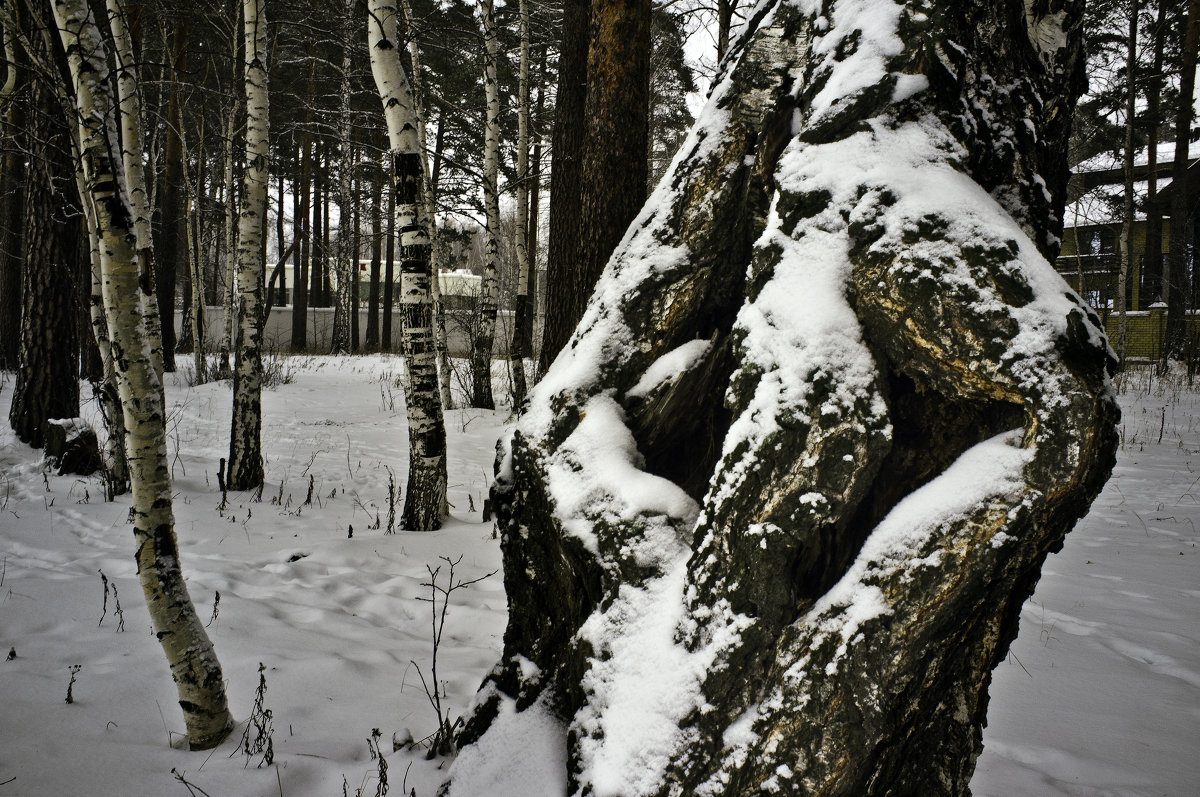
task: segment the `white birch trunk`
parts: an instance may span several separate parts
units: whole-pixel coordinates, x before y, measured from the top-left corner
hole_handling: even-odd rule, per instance
[[[498,250],[499,206],[498,191],[499,131],[499,102],[497,78],[498,40],[493,0],[481,0],[479,10],[485,45],[485,64],[484,69],[486,104],[486,118],[484,134],[484,169],[483,186],[486,221],[485,238],[485,265],[479,301],[478,324],[472,354],[472,405],[477,408],[494,409],[490,371],[496,324],[498,296],[497,266],[499,257]]]
[[[264,258],[263,242],[268,174],[268,100],[266,60],[267,26],[263,0],[243,0],[246,112],[246,161],[243,176],[243,192],[239,219],[237,291],[237,337],[234,349],[233,407],[229,458],[225,482],[229,489],[243,490],[261,486],[264,477],[261,447],[261,417],[263,296]]]
[[[102,378],[99,384],[93,386],[99,402],[107,436],[101,457],[104,461],[107,499],[129,492],[129,470],[125,448],[125,428],[103,301],[103,278],[101,254],[95,210],[92,206],[82,168],[78,140],[72,134],[73,153],[76,163],[76,183],[84,215],[84,222],[88,230],[91,285],[89,300],[89,313],[92,331],[102,363]]]
[[[117,66],[117,89],[119,105],[121,153],[121,172],[133,217],[133,227],[141,273],[140,278],[144,285],[153,285],[155,270],[151,232],[151,209],[142,160],[144,151],[138,78],[135,63],[133,46],[123,2],[119,0],[107,0],[109,25],[114,44],[114,59]],[[152,290],[141,294],[142,309],[151,349],[150,356],[161,382],[163,371],[163,357],[161,323],[156,295]]]
[[[413,72],[411,81],[417,118],[418,138],[421,144],[425,210],[431,242],[431,292],[434,320],[434,342],[438,373],[438,387],[443,410],[454,408],[450,386],[451,382],[451,368],[448,356],[444,306],[442,301],[439,276],[444,260],[444,253],[435,218],[436,201],[426,149],[426,117],[421,84],[420,49],[418,38],[412,24],[413,15],[408,0],[401,0],[401,9],[408,28],[408,46]]]
[[[437,391],[437,372],[433,345],[430,279],[430,243],[424,198],[421,142],[418,135],[417,113],[409,83],[401,63],[397,32],[399,12],[393,0],[369,0],[367,32],[372,71],[382,102],[388,131],[392,165],[392,186],[396,201],[395,220],[401,236],[401,301],[403,318],[402,345],[407,377],[404,383],[409,429],[410,463],[402,527],[411,530],[432,530],[440,527],[446,499],[446,453],[443,414]]]
[[[143,308],[153,295],[152,287],[142,280],[134,214],[121,177],[121,163],[114,122],[117,111],[107,85],[108,71],[104,44],[85,0],[54,0],[54,12],[74,84],[80,131],[80,152],[88,196],[94,210],[103,281],[102,291],[118,386],[127,432],[126,442],[133,492],[132,510],[138,572],[152,623],[171,667],[185,719],[189,744],[195,749],[211,748],[224,739],[233,725],[226,700],[221,670],[212,646],[190,600],[179,564],[167,463],[161,376],[153,361]]]

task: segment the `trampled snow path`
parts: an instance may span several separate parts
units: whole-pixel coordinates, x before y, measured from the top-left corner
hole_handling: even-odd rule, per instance
[[[426,565],[463,555],[456,573],[470,580],[500,567],[498,543],[479,515],[504,414],[456,410],[448,414],[452,518],[441,532],[386,535],[368,526],[387,523],[388,465],[402,488],[407,448],[397,357],[291,359],[295,382],[264,393],[267,484],[260,503],[238,493],[222,515],[214,472],[228,445],[229,384],[168,388],[177,527],[192,596],[206,619],[220,591],[219,614],[209,629],[224,667],[234,716],[248,716],[261,662],[266,666],[266,706],[273,711],[276,766],[259,769],[236,751],[236,737],[210,756],[168,748],[182,724],[162,652],[153,639],[133,567],[127,500],[105,505],[97,481],[42,474],[40,455],[0,432],[0,795],[187,795],[171,768],[214,797],[226,795],[329,795],[375,793],[378,774],[365,739],[380,728],[393,794],[405,778],[421,797],[432,797],[444,771],[417,753],[390,750],[392,733],[425,736],[437,726],[412,660],[429,676],[431,645]],[[1059,554],[1051,557],[1038,592],[1024,609],[1020,638],[996,673],[984,751],[973,785],[976,795],[1191,795],[1200,775],[1200,592],[1196,525],[1200,516],[1200,397],[1142,378],[1125,395],[1124,445],[1110,484]],[[453,595],[439,662],[439,677],[452,717],[461,714],[498,654],[506,616],[500,574]],[[101,625],[102,588],[99,569],[119,588],[127,631],[117,634],[112,597]],[[531,761],[520,795],[542,794],[541,767]],[[12,374],[0,374],[0,408],[9,404]],[[72,664],[81,664],[69,706],[64,701]],[[313,502],[303,506],[312,476]]]

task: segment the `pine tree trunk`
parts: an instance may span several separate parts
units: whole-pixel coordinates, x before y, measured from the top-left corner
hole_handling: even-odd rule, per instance
[[[27,66],[16,42],[17,31],[7,26],[4,31],[4,49],[7,72],[4,85],[0,89],[0,102],[5,108],[0,140],[5,143],[0,169],[0,178],[3,182],[0,192],[0,369],[13,370],[18,367],[18,358],[22,293],[22,232],[25,214],[22,205],[25,189],[26,109],[28,85]]]
[[[1140,310],[1145,310],[1153,303],[1162,301],[1162,210],[1158,196],[1157,183],[1159,134],[1162,123],[1162,76],[1165,45],[1168,29],[1166,16],[1167,2],[1160,0],[1157,4],[1156,24],[1153,36],[1154,46],[1153,64],[1147,79],[1147,101],[1146,124],[1148,135],[1147,187],[1145,201],[1146,231],[1141,273],[1142,282]]]
[[[477,316],[471,351],[472,392],[471,406],[484,409],[495,409],[491,380],[491,366],[496,327],[499,293],[498,276],[499,247],[498,242],[500,218],[499,202],[499,90],[497,82],[498,40],[493,0],[481,0],[478,7],[485,48],[484,73],[486,108],[484,131],[484,161],[483,184],[485,219],[484,269],[478,300]]]
[[[384,241],[384,275],[382,301],[381,350],[387,352],[392,351],[392,326],[394,303],[395,276],[394,271],[395,249],[396,197],[394,183],[396,169],[390,149],[385,161],[388,176],[387,195],[386,231]]]
[[[404,384],[409,433],[409,471],[401,528],[422,531],[440,528],[445,507],[447,486],[445,432],[439,395],[433,338],[429,226],[425,208],[424,171],[416,108],[407,78],[401,63],[397,31],[400,12],[392,0],[369,0],[367,35],[372,71],[382,103],[388,130],[396,224],[401,234],[401,298],[403,318],[402,347],[405,360]]]
[[[1004,655],[1044,561],[1098,493],[1114,464],[1117,413],[1100,322],[1054,271],[1067,178],[1065,154],[1075,100],[1082,89],[1081,1],[941,0],[881,7],[845,0],[761,3],[727,58],[707,107],[678,159],[608,263],[583,320],[498,451],[495,489],[509,608],[503,658],[486,680],[462,735],[448,793],[463,796],[529,767],[488,752],[516,737],[543,740],[528,749],[566,762],[557,791],[598,795],[965,795],[980,747],[991,670]]]
[[[237,262],[238,209],[235,184],[235,165],[237,149],[235,145],[236,133],[235,120],[240,114],[240,96],[235,91],[225,128],[225,149],[223,179],[225,199],[225,230],[224,309],[225,327],[220,349],[226,354],[236,350],[236,334],[234,320],[235,309],[234,304],[236,284]],[[284,217],[282,199],[282,180],[281,176],[279,219]],[[235,80],[241,70],[235,70]]]
[[[1186,335],[1185,313],[1190,282],[1188,272],[1188,252],[1192,231],[1188,213],[1189,191],[1189,147],[1194,111],[1193,101],[1198,45],[1200,38],[1200,0],[1189,0],[1181,60],[1180,91],[1175,119],[1176,142],[1172,178],[1170,213],[1171,219],[1165,282],[1167,309],[1166,331],[1163,346],[1163,361],[1181,360],[1185,355]]]
[[[527,333],[530,304],[530,254],[528,246],[528,234],[530,210],[529,137],[530,95],[529,84],[530,40],[528,0],[519,0],[520,42],[518,105],[517,171],[516,220],[515,238],[518,272],[511,343],[508,357],[512,364],[513,384],[512,404],[514,408],[521,407],[527,392],[525,369],[531,346]]]
[[[47,420],[79,416],[77,298],[74,287],[74,276],[78,271],[78,242],[82,233],[77,220],[68,217],[63,209],[70,179],[61,153],[69,148],[67,132],[48,88],[39,81],[32,86],[28,141],[31,145],[25,182],[22,287],[23,308],[20,316],[18,361],[8,418],[17,438],[36,448],[42,448]]]
[[[262,337],[263,324],[264,240],[269,148],[268,137],[267,26],[263,0],[244,0],[243,10],[245,51],[246,151],[238,240],[237,340],[234,349],[233,403],[230,448],[225,484],[231,490],[245,490],[260,486],[264,478],[261,441]]]
[[[582,195],[582,160],[587,131],[586,110],[589,27],[591,0],[564,0],[551,161],[551,194],[550,198],[545,313],[538,367],[539,373],[545,373],[569,338],[578,319],[572,317],[570,297],[575,279],[575,269],[581,256],[582,240],[580,226]]]
[[[160,190],[159,229],[153,246],[156,252],[154,278],[159,318],[163,370],[174,373],[177,341],[174,322],[177,281],[181,252],[185,246],[183,203],[182,172],[185,167],[179,133],[184,125],[181,77],[188,70],[188,29],[182,18],[178,18],[170,37],[170,74],[165,89],[169,96],[163,156],[164,168]]]
[[[371,229],[371,253],[370,280],[368,290],[368,313],[365,337],[365,349],[369,352],[379,351],[380,342],[379,321],[380,287],[380,272],[382,261],[382,228],[383,170],[376,156],[372,170]],[[376,133],[376,147],[381,149],[382,143]]]
[[[1118,315],[1118,330],[1115,345],[1119,369],[1124,371],[1125,365],[1128,318],[1127,290],[1129,277],[1132,272],[1132,252],[1135,205],[1134,199],[1135,131],[1137,104],[1137,82],[1133,77],[1137,67],[1138,20],[1141,9],[1139,0],[1132,0],[1128,7],[1128,28],[1126,54],[1127,91],[1125,111],[1126,115],[1123,159],[1124,191],[1122,206],[1122,221],[1119,240],[1120,254],[1117,294],[1114,298]]]
[[[192,604],[179,565],[167,463],[161,378],[150,356],[142,298],[153,297],[152,288],[139,270],[136,232],[128,195],[122,190],[121,163],[114,134],[117,108],[100,77],[106,73],[105,48],[88,7],[82,0],[54,0],[54,12],[73,78],[80,125],[81,154],[100,244],[104,304],[127,431],[127,447],[133,491],[132,515],[137,553],[138,573],[155,633],[166,654],[179,695],[191,748],[204,749],[220,744],[234,724],[226,703],[222,672],[210,642]]]
[[[358,312],[351,307],[351,280],[357,281],[358,273],[357,257],[352,250],[351,220],[353,215],[350,205],[351,176],[353,169],[353,153],[351,143],[351,86],[350,81],[354,0],[346,0],[343,7],[342,34],[342,51],[339,123],[339,140],[341,156],[338,187],[339,225],[337,249],[337,282],[334,323],[331,345],[332,354],[352,351],[351,338],[351,314]]]
[[[315,91],[315,63],[310,69],[307,91],[307,106],[301,144],[301,160],[300,178],[295,190],[300,198],[299,204],[295,205],[294,222],[300,229],[300,244],[296,250],[296,266],[293,279],[293,308],[291,338],[290,344],[293,352],[301,352],[307,350],[307,319],[309,304],[309,277],[311,254],[310,198],[312,189],[313,111]]]

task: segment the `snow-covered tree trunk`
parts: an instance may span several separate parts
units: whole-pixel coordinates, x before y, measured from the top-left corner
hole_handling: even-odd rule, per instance
[[[486,106],[484,133],[484,164],[483,183],[485,218],[484,270],[478,300],[477,327],[475,331],[471,361],[472,385],[472,406],[485,409],[495,409],[491,383],[491,361],[496,328],[499,289],[497,276],[499,256],[498,240],[500,219],[498,178],[499,172],[499,92],[497,80],[498,37],[493,0],[480,0],[478,9],[484,40],[484,75]]]
[[[502,791],[507,772],[522,772],[521,756],[566,761],[559,790],[594,795],[965,794],[979,750],[991,670],[1004,655],[1045,557],[1086,510],[1113,466],[1118,412],[1106,370],[1112,364],[1099,321],[1054,271],[1067,173],[1065,155],[1075,98],[1081,89],[1080,2],[803,0],[760,4],[732,48],[707,106],[679,156],[610,259],[574,338],[530,395],[527,410],[501,446],[493,495],[500,523],[509,614],[503,658],[482,686],[451,775],[450,795]]]
[[[80,131],[80,153],[100,246],[104,305],[127,433],[126,444],[133,491],[132,511],[138,572],[155,633],[167,656],[183,710],[189,744],[196,750],[216,746],[234,725],[226,703],[222,673],[211,644],[191,602],[179,564],[167,462],[161,376],[153,363],[141,298],[153,295],[153,287],[141,273],[133,213],[122,175],[122,161],[115,135],[117,108],[109,91],[105,46],[85,0],[53,0],[54,14],[73,79]]]
[[[234,355],[233,400],[230,452],[226,475],[228,489],[243,490],[261,485],[264,477],[261,443],[261,413],[264,256],[263,239],[266,227],[265,217],[268,176],[268,156],[267,25],[263,0],[243,0],[246,116],[246,152],[239,220],[236,319],[238,329]]]
[[[342,34],[342,56],[340,83],[339,140],[341,159],[338,188],[339,226],[336,254],[337,287],[333,331],[331,345],[332,353],[351,352],[351,313],[357,313],[357,306],[351,308],[351,281],[358,278],[357,256],[353,249],[351,194],[351,176],[353,169],[353,152],[351,142],[351,86],[350,82],[354,8],[354,0],[346,0],[343,7]]]
[[[514,319],[509,355],[513,377],[513,407],[519,407],[524,400],[527,392],[525,370],[532,343],[529,336],[530,253],[528,247],[528,230],[530,215],[529,134],[530,93],[529,86],[530,58],[530,41],[528,0],[519,0],[520,51],[518,97],[517,176],[515,242],[518,275],[515,295]]]
[[[382,103],[388,131],[392,170],[392,192],[395,197],[395,218],[401,241],[401,303],[403,318],[402,344],[406,374],[404,385],[409,431],[409,471],[402,521],[403,529],[424,531],[440,528],[445,509],[447,483],[445,433],[442,408],[439,398],[433,336],[433,311],[430,288],[430,243],[423,185],[422,145],[418,135],[417,115],[410,86],[401,62],[397,31],[400,11],[392,0],[369,0],[367,32],[372,71]]]

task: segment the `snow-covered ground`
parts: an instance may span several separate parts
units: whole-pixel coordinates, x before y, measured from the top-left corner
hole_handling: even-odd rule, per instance
[[[178,381],[168,386],[170,452],[179,540],[190,588],[225,670],[232,711],[242,721],[251,713],[262,662],[273,726],[274,764],[262,768],[238,750],[242,727],[214,753],[194,753],[172,748],[183,726],[164,657],[152,635],[133,565],[127,498],[104,504],[99,482],[44,472],[40,455],[0,428],[0,660],[0,709],[0,795],[187,795],[190,788],[212,795],[375,795],[381,767],[367,742],[377,728],[391,792],[433,796],[447,764],[393,745],[391,740],[431,735],[438,723],[421,679],[432,680],[430,567],[444,586],[453,560],[455,581],[476,579],[500,568],[499,544],[481,513],[498,436],[508,411],[455,410],[448,413],[451,518],[440,532],[387,534],[389,466],[398,489],[405,485],[407,446],[397,357],[293,358],[279,363],[295,380],[263,394],[267,484],[260,499],[232,493],[223,512],[214,474],[227,449],[230,395],[227,382],[190,388]],[[976,795],[1194,795],[1200,773],[1200,583],[1196,525],[1200,520],[1200,398],[1197,393],[1134,378],[1122,398],[1125,418],[1117,471],[1091,513],[1047,564],[1045,578],[1023,614],[1020,638],[996,673],[984,751],[973,785]],[[506,611],[500,573],[452,593],[438,660],[438,685],[449,717],[459,717],[499,653]],[[112,594],[104,618],[101,570],[119,591],[126,629],[120,632]],[[11,374],[0,374],[0,408],[11,399]],[[527,795],[544,793],[531,765]]]

